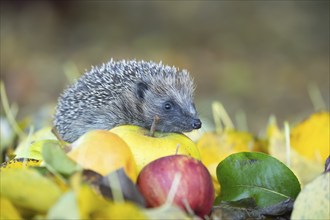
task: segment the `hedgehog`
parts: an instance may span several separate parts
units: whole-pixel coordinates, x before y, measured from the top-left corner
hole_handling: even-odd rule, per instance
[[[156,131],[181,133],[190,131],[201,128],[202,124],[198,116],[193,99],[193,95],[195,88],[193,81],[186,69],[180,70],[175,67],[149,61],[124,60],[118,61],[111,59],[108,63],[104,63],[100,66],[92,66],[91,70],[82,75],[74,84],[70,86],[63,92],[59,98],[54,117],[54,126],[63,140],[71,143],[87,132],[94,129],[109,130],[115,126],[124,125],[136,125],[147,129],[151,128],[155,117],[157,117],[157,122]]]

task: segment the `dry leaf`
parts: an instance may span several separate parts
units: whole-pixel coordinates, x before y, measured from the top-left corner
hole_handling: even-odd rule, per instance
[[[249,133],[245,132],[241,132],[236,130],[228,130],[228,129],[223,132],[219,133],[214,133],[208,132],[203,134],[203,136],[198,140],[197,145],[201,155],[201,160],[208,169],[212,177],[213,182],[215,189],[217,193],[221,190],[217,180],[216,173],[216,169],[219,163],[229,155],[234,153],[246,151],[250,151],[254,150],[254,144],[255,144],[253,136]]]
[[[303,156],[309,160],[314,161],[319,164],[323,164],[330,153],[330,112],[319,112],[311,115],[310,117],[299,124],[291,130],[291,144],[292,148],[296,150],[299,154]]]
[[[324,165],[316,163],[315,161],[309,160],[297,152],[294,148],[290,148],[290,153],[288,157],[287,153],[287,149],[285,141],[285,137],[282,131],[278,127],[275,120],[271,120],[269,124],[267,130],[269,145],[268,150],[270,155],[275,157],[287,165],[297,176],[299,180],[303,185],[311,181],[319,175],[324,169]]]
[[[131,219],[133,220],[138,219],[142,220],[143,219],[148,219],[147,215],[143,212],[143,209],[142,209],[133,203],[129,202],[122,202],[118,203],[109,203],[109,205],[97,212],[92,216],[92,219]]]
[[[0,219],[15,219],[17,220],[22,219],[18,211],[10,201],[10,200],[6,198],[1,196],[0,199]]]
[[[38,167],[43,162],[40,160],[25,158],[16,158],[18,159],[13,159],[9,161],[5,162],[0,165],[0,170],[10,169],[15,168],[32,167]]]
[[[49,179],[43,176],[37,171],[32,169],[22,168],[21,169],[17,168],[18,169],[7,169],[1,171],[1,196],[7,198],[16,206],[32,210],[43,213],[47,211],[55,202],[60,196],[62,192],[58,186],[53,182]]]
[[[291,217],[293,219],[329,219],[330,215],[330,172],[326,172],[328,173],[323,174],[318,177],[313,181],[306,185],[297,198],[294,204],[294,208]]]

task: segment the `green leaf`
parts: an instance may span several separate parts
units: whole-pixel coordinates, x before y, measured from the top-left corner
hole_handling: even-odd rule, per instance
[[[30,134],[22,141],[19,144],[15,151],[16,158],[31,158],[41,160],[42,155],[41,154],[42,148],[44,144],[44,143],[51,142],[59,142],[51,131],[51,127],[45,127],[33,133],[33,129],[31,129]]]
[[[291,198],[292,199],[296,198],[296,197],[300,191],[300,185],[298,180],[291,170],[278,160],[264,153],[240,152],[241,153],[232,154],[220,163],[217,168],[217,177],[221,187],[221,193],[216,201],[235,201],[247,198],[253,198],[256,202],[257,206],[261,208],[271,206]]]
[[[51,171],[55,171],[65,176],[69,176],[76,171],[81,170],[80,166],[78,165],[68,157],[58,142],[46,142],[43,147],[42,150],[42,155],[48,169],[49,168]]]

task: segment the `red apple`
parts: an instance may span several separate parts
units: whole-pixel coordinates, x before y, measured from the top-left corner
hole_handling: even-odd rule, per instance
[[[180,176],[179,180],[173,201],[173,204],[186,210],[187,212],[187,203],[197,216],[203,217],[210,213],[214,200],[214,190],[211,177],[207,169],[200,161],[185,155],[171,155],[154,160],[143,168],[138,177],[137,184],[140,191],[146,200],[149,207],[156,207],[165,203],[174,180],[176,176]]]

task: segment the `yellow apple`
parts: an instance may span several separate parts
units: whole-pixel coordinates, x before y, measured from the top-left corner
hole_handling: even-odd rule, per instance
[[[120,168],[124,168],[127,175],[135,182],[137,177],[136,166],[132,153],[130,149],[126,143],[117,135],[108,131],[102,130],[95,130],[88,132],[71,144],[72,150],[66,154],[84,168],[94,170],[102,175],[106,175]]]
[[[197,147],[193,141],[186,136],[182,134],[176,133],[167,133],[155,132],[153,137],[149,135],[149,130],[142,128],[138,126],[130,125],[122,125],[109,130],[122,138],[129,146],[132,152],[136,162],[137,166],[137,171],[140,172],[143,167],[152,161],[157,159],[161,157],[178,154],[188,155],[197,159],[200,160],[200,154]]]

